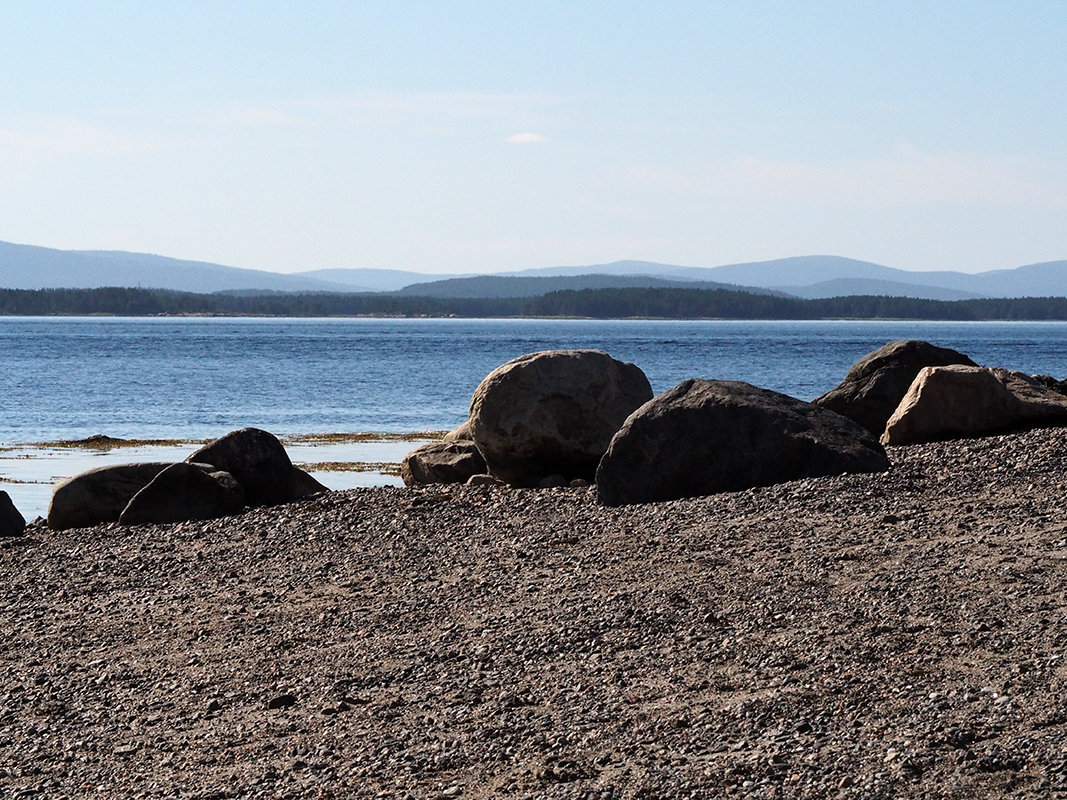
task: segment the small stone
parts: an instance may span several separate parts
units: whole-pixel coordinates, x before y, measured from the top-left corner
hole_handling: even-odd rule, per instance
[[[277,696],[269,700],[266,707],[270,710],[293,707],[297,701],[296,695],[285,693]]]
[[[463,787],[457,784],[449,787],[445,789],[441,792],[441,796],[447,798],[452,798],[461,796],[463,793]]]
[[[552,474],[541,479],[538,484],[538,488],[544,489],[561,488],[567,486],[568,482],[564,476],[559,474]]]
[[[209,703],[206,709],[208,713],[215,712],[221,710],[222,706],[218,699],[212,699]]]
[[[489,474],[476,474],[467,479],[466,485],[471,486],[502,486],[506,485],[505,482],[500,480]]]

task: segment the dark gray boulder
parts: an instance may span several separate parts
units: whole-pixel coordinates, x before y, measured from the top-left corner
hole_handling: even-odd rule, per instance
[[[843,382],[833,389],[815,399],[814,403],[851,419],[876,436],[880,436],[885,429],[886,423],[904,397],[919,371],[925,367],[959,364],[976,366],[969,357],[952,349],[938,347],[922,340],[898,340],[887,344],[863,357],[850,368]]]
[[[593,477],[598,462],[615,432],[631,412],[652,397],[652,389],[644,373],[633,364],[617,361],[604,352],[589,350],[557,350],[524,355],[497,368],[484,379],[472,397],[469,416],[470,432],[492,475],[516,486],[535,486],[547,475],[561,474],[568,479]]]
[[[26,526],[25,519],[15,506],[7,492],[0,490],[0,538],[21,536],[24,532]]]
[[[788,396],[739,382],[690,379],[647,403],[633,413],[614,436],[596,472],[597,498],[607,506],[660,501],[739,490],[802,478],[887,470],[889,463],[881,445],[863,428],[838,414]]]
[[[290,474],[290,487],[292,498],[294,500],[306,498],[320,493],[330,491],[328,487],[323,484],[313,476],[307,472],[294,466]]]
[[[471,476],[485,473],[487,469],[486,463],[473,441],[459,439],[453,441],[431,442],[416,449],[406,455],[401,464],[401,476],[406,486],[440,483],[465,483]]]
[[[172,523],[190,520],[212,519],[238,513],[244,508],[244,493],[237,481],[227,472],[215,470],[212,465],[184,463],[177,463],[169,466],[132,497],[117,521],[123,525]]]
[[[257,428],[244,428],[227,434],[194,452],[185,461],[212,464],[219,470],[230,473],[242,487],[247,506],[261,506],[282,504],[328,489],[310,476],[294,467],[280,441],[270,433]]]
[[[54,487],[48,511],[47,522],[51,530],[62,530],[78,527],[87,527],[102,523],[116,522],[134,495],[143,488],[172,462],[145,462],[101,467],[83,472],[59,482]]]

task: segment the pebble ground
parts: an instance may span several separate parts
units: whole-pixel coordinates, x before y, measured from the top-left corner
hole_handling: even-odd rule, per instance
[[[1067,429],[891,449],[891,472],[798,482],[705,498],[613,509],[597,506],[592,490],[511,490],[495,488],[361,489],[210,522],[124,528],[114,525],[57,533],[34,525],[23,538],[0,541],[0,797],[229,798],[951,798],[1067,796]]]

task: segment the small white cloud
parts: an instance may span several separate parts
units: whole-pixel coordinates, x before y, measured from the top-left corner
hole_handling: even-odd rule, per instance
[[[548,141],[545,137],[535,133],[529,132],[523,132],[507,137],[505,141],[514,144],[539,144]]]
[[[239,124],[254,128],[286,128],[307,127],[313,124],[306,120],[279,109],[266,107],[248,107],[234,108],[231,113],[232,119]]]

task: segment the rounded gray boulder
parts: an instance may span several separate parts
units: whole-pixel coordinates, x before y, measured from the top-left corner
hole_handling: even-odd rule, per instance
[[[609,442],[629,414],[653,396],[647,377],[638,367],[594,350],[557,350],[528,354],[498,367],[483,380],[472,397],[469,419],[471,434],[492,475],[516,486],[536,486],[545,476],[559,474],[570,480],[577,478],[591,479]]]

